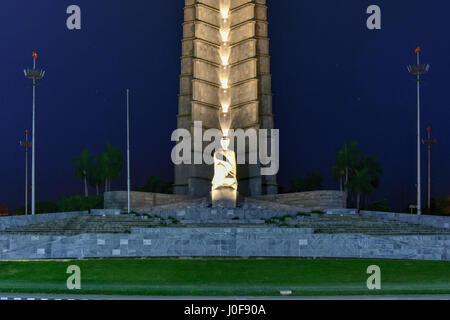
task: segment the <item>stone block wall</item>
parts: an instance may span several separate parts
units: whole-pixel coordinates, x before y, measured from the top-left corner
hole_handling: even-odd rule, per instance
[[[327,191],[316,191],[306,192],[292,193],[272,195],[266,195],[258,197],[258,199],[267,201],[276,202],[282,204],[301,207],[318,210],[334,209],[341,208],[345,208],[345,192],[339,191]]]
[[[158,206],[173,204],[182,202],[188,200],[187,196],[183,195],[161,194],[157,193],[135,192],[130,193],[131,208],[148,209]],[[128,200],[126,191],[115,191],[113,192],[108,192],[104,193],[104,209],[114,209],[127,210]]]
[[[19,259],[106,258],[135,257],[279,257],[348,258],[393,259],[430,260],[450,260],[450,236],[412,236],[376,237],[357,234],[312,234],[310,230],[285,228],[170,228],[132,229],[132,234],[85,234],[68,237],[59,236],[7,235],[0,235],[0,260]]]

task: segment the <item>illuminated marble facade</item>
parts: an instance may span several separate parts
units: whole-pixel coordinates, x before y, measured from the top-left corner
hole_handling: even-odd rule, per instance
[[[264,128],[269,129],[275,128],[273,118],[267,12],[266,0],[230,0],[230,9],[228,13],[228,20],[224,26],[223,16],[223,0],[186,0],[184,11],[185,20],[183,28],[179,105],[177,127],[187,129],[193,133],[194,121],[202,121],[204,129],[214,128],[221,129],[219,119],[220,111],[227,110],[232,118],[232,129]],[[199,165],[175,165],[175,183],[174,190],[176,194],[184,194],[196,197],[210,195],[215,166],[205,164]],[[277,193],[276,176],[260,176],[260,165],[237,165],[237,176],[240,194],[247,196],[254,196]]]

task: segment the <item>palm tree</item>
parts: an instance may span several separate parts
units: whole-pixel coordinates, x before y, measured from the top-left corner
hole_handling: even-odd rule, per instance
[[[105,182],[105,192],[110,191],[111,189],[111,181],[120,175],[123,165],[123,160],[122,151],[118,148],[113,147],[109,142],[107,145],[107,149],[99,155],[99,163],[100,167],[99,172],[100,172],[101,180]]]
[[[372,184],[374,188],[378,188],[380,184],[380,176],[383,175],[383,170],[382,170],[380,162],[377,160],[375,156],[367,156],[369,157],[364,157],[362,161],[364,167],[368,168],[369,174],[371,177],[371,184]]]
[[[99,156],[95,156],[93,159],[90,170],[90,173],[87,178],[88,180],[89,185],[95,188],[96,188],[96,193],[98,196],[100,192],[99,187],[100,183],[104,182],[103,181]]]
[[[87,178],[89,173],[92,166],[92,157],[90,154],[89,150],[85,149],[81,153],[80,157],[74,158],[70,161],[74,166],[74,173],[77,178],[82,179],[84,183],[85,195],[87,197],[89,196]]]
[[[341,191],[345,190],[347,195],[348,190],[348,186],[350,178],[359,164],[361,156],[361,152],[358,148],[357,142],[353,142],[349,144],[344,144],[341,150],[337,153],[336,157],[335,162],[332,169],[334,178],[339,181]]]
[[[360,202],[361,194],[364,193],[368,194],[372,192],[374,188],[372,182],[373,177],[370,175],[369,168],[365,167],[364,168],[355,170],[354,174],[350,180],[348,186],[350,190],[357,193],[357,206],[358,214],[360,211]]]
[[[341,191],[344,190],[348,198],[348,191],[357,191],[357,196],[358,209],[359,209],[361,200],[361,194],[365,193],[367,201],[367,197],[374,189],[379,187],[380,181],[380,177],[383,173],[380,162],[373,156],[364,156],[358,148],[357,142],[352,142],[352,143],[344,145],[338,153],[332,170],[335,180],[339,180]],[[355,190],[360,188],[362,178],[368,179],[371,186],[371,188],[365,188],[361,191]]]
[[[145,192],[158,193],[162,193],[163,185],[162,187],[162,182],[159,178],[159,177],[154,176],[150,176],[147,180],[147,183],[141,188],[139,188],[140,191]]]
[[[380,183],[380,176],[383,175],[383,170],[382,170],[380,162],[377,160],[375,156],[370,156],[366,157],[363,157],[362,161],[361,162],[361,168],[367,168],[371,183],[373,189],[377,189],[379,187]],[[368,198],[369,194],[367,192],[366,194],[366,203],[368,202]]]

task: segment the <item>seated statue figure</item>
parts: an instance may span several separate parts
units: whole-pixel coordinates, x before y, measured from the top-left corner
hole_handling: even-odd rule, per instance
[[[228,149],[230,142],[228,138],[223,138],[221,141],[222,148],[214,154],[214,177],[212,183],[212,191],[216,190],[223,187],[234,188],[232,189],[237,190],[238,184],[237,185],[236,168],[236,159],[235,152]]]

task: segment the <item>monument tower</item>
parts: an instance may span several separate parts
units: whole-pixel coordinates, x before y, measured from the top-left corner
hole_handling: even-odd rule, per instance
[[[214,128],[219,129],[223,128],[223,111],[228,112],[232,119],[232,129],[273,129],[272,97],[267,13],[266,0],[185,0],[180,85],[178,118],[177,125],[179,129],[188,129],[194,136],[194,124],[201,121],[203,130]],[[214,166],[205,164],[181,164],[175,166],[175,181],[174,190],[175,194],[182,194],[198,197],[209,195],[214,174]],[[260,164],[237,164],[237,177],[240,195],[251,196],[277,193],[276,176],[261,176]],[[202,152],[206,143],[201,150],[192,148],[192,160],[195,153]]]

